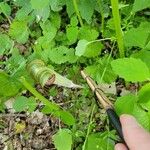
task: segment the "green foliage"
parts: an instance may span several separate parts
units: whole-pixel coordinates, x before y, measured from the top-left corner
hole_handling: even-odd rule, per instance
[[[117,101],[115,103],[115,108],[117,112],[119,115],[124,114],[132,114],[132,112],[134,108],[135,104],[137,101],[137,97],[131,94],[117,98]]]
[[[150,97],[150,87],[149,83],[150,75],[150,34],[149,11],[148,9],[150,4],[149,0],[140,1],[140,0],[129,1],[107,0],[20,0],[8,1],[0,1],[0,66],[1,70],[0,75],[0,111],[6,113],[7,109],[4,102],[10,99],[14,99],[13,107],[17,113],[28,112],[32,113],[37,109],[46,115],[52,115],[59,119],[59,128],[62,128],[54,135],[53,139],[55,146],[58,150],[69,150],[74,149],[78,150],[84,148],[84,150],[98,149],[99,150],[104,149],[113,150],[114,144],[112,139],[116,139],[115,133],[110,131],[108,132],[104,131],[109,128],[105,124],[106,114],[97,113],[97,107],[93,113],[93,118],[89,118],[92,105],[93,95],[86,86],[80,75],[81,68],[98,83],[103,86],[107,83],[106,93],[112,98],[118,98],[112,101],[118,114],[128,113],[135,116],[139,122],[146,128],[150,130]],[[135,94],[133,91],[126,95],[121,97],[116,97],[124,84],[124,89],[130,89],[129,82],[132,82],[134,88],[138,81],[138,87]],[[110,88],[117,89],[117,94],[108,92]],[[77,87],[81,88],[86,87],[83,89],[71,89]],[[112,82],[117,87],[111,87]],[[99,120],[103,123],[99,126]],[[63,129],[63,123],[67,129]],[[117,56],[126,57],[121,59]],[[42,84],[41,89],[38,88]],[[34,97],[30,97],[31,93]],[[39,108],[39,101],[41,109]]]
[[[142,1],[138,0],[134,0],[136,1],[134,2],[132,11],[135,12],[139,11],[143,9],[148,8],[150,7],[150,0],[146,0]]]
[[[9,35],[19,43],[22,43],[23,44],[27,42],[29,35],[29,30],[27,24],[27,22],[25,21],[16,21],[16,20],[11,24],[9,32]]]
[[[74,54],[74,49],[70,48],[70,49],[64,46],[61,46],[57,47],[49,51],[49,59],[53,62],[57,64],[61,64],[67,62],[73,63],[76,62],[77,58]]]
[[[28,110],[26,111],[33,112],[34,111],[37,105],[36,101],[33,97],[27,98],[23,96],[18,96],[17,98],[16,96],[14,103],[13,104],[13,108],[14,108],[16,112],[20,112],[24,111]]]
[[[102,149],[113,150],[113,145],[114,145],[113,141],[110,140],[112,139],[109,139],[111,135],[111,133],[103,132],[105,133],[97,133],[89,135],[86,147],[86,150],[100,150]]]
[[[7,3],[3,2],[1,2],[0,5],[0,13],[2,13],[6,16],[10,16],[11,12],[11,8]]]
[[[119,75],[119,76],[123,78],[127,81],[137,82],[140,81],[145,81],[149,79],[150,75],[149,69],[148,68],[145,63],[140,60],[141,59],[129,58],[123,58],[121,59],[117,59],[112,61],[111,64],[113,69],[115,73]]]
[[[71,150],[72,144],[72,134],[70,130],[66,129],[61,129],[53,136],[53,139],[54,143],[56,149],[57,147],[57,150]]]
[[[21,87],[18,87],[17,83],[18,81],[10,76],[4,72],[1,71],[0,74],[0,86],[1,84],[0,89],[0,97],[8,97],[13,96],[17,94],[20,88]]]
[[[130,95],[123,96],[117,99],[117,101],[115,103],[115,108],[117,112],[119,115],[124,114],[129,114],[134,116],[139,122],[142,126],[149,130],[150,130],[150,126],[149,117],[150,117],[149,115],[150,109],[148,109],[146,113],[145,108],[140,107],[142,106],[141,103],[138,103],[138,98],[139,100],[140,96],[138,97],[134,95],[128,94]]]
[[[3,34],[0,33],[0,55],[4,54],[6,51],[7,50],[8,50],[12,47],[13,43],[12,40],[7,36],[9,35]]]

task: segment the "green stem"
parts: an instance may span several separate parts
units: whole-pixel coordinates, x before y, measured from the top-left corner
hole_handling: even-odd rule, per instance
[[[88,139],[89,133],[90,135],[90,130],[91,126],[94,113],[95,107],[96,107],[94,103],[94,105],[92,109],[89,123],[86,136],[85,139],[82,149],[83,150],[87,149],[86,148],[86,144]]]
[[[81,17],[80,14],[76,0],[73,0],[73,3],[75,11],[81,26],[83,26],[83,22]]]
[[[27,90],[28,90],[36,97],[44,104],[49,107],[52,111],[57,111],[61,109],[59,106],[54,103],[51,102],[44,97],[39,93],[28,83],[24,77],[21,77],[20,80],[21,82]]]
[[[105,22],[103,13],[102,9],[103,10],[100,0],[97,0],[98,5],[100,9],[101,19],[101,31],[103,36],[104,28],[104,20]]]
[[[118,44],[120,57],[124,57],[124,47],[123,38],[121,26],[119,13],[119,9],[118,0],[111,0],[111,4],[112,8],[113,18],[115,26],[116,33],[117,41]]]

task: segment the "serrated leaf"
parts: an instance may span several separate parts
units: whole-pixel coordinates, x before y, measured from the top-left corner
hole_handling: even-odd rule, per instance
[[[135,0],[134,2],[132,11],[135,12],[142,10],[146,8],[149,8],[150,6],[150,0],[142,0],[144,1],[139,0]]]
[[[92,41],[96,39],[97,39],[98,35],[99,37],[99,32],[98,31],[94,29],[89,26],[84,26],[80,28],[79,31],[78,39],[81,40],[83,39],[88,41]]]
[[[70,48],[70,49],[64,46],[61,46],[57,47],[49,51],[49,59],[55,63],[57,64],[61,64],[67,62],[73,63],[76,62],[77,58],[74,54],[74,49]]]
[[[68,129],[60,129],[53,137],[54,144],[56,149],[59,150],[71,150],[72,144],[72,138],[71,131]]]
[[[82,0],[83,1],[79,1],[79,10],[82,17],[84,19],[88,22],[86,23],[90,23],[91,21],[92,16],[94,12],[94,6],[92,1]]]
[[[132,113],[134,109],[135,103],[136,103],[138,98],[134,95],[130,94],[128,95],[127,95],[117,98],[116,102],[115,103],[115,109],[117,113],[117,114],[121,115],[122,114],[132,114]]]
[[[148,68],[145,63],[140,60],[141,59],[129,58],[120,58],[122,59],[113,60],[111,63],[112,69],[113,67],[114,72],[122,78],[123,78],[127,81],[138,82],[138,81],[140,82],[148,80],[150,77],[150,73]]]
[[[50,41],[52,41],[56,35],[57,32],[57,28],[54,26],[56,25],[54,25],[48,20],[45,22],[40,24],[40,27],[41,25],[43,35]]]
[[[25,20],[25,19],[29,14],[32,10],[31,4],[29,2],[25,4],[25,6],[24,4],[22,8],[17,11],[16,15],[16,19],[19,20]]]
[[[73,2],[69,0],[65,0],[65,4],[66,2],[68,16],[71,17],[75,11],[73,4]]]
[[[23,44],[27,42],[29,35],[29,30],[27,24],[27,22],[23,21],[15,21],[10,25],[9,34],[9,35],[19,43]]]
[[[66,35],[70,43],[72,44],[76,42],[78,37],[78,31],[79,33],[78,28],[77,26],[73,27],[74,26],[68,26],[66,30]]]
[[[42,9],[49,5],[49,0],[31,0],[31,4],[33,9]]]
[[[50,7],[48,6],[44,6],[46,7],[40,9],[36,9],[35,8],[34,13],[36,17],[36,22],[39,22],[41,19],[44,23],[48,18],[50,13]]]
[[[12,47],[13,43],[7,35],[3,34],[0,33],[0,55],[2,55],[5,51],[10,49]]]
[[[19,82],[14,79],[10,77],[10,76],[3,72],[0,72],[0,96],[4,97],[8,97],[13,96],[17,94],[20,88],[19,86],[18,88],[17,82]]]
[[[50,5],[52,10],[55,11],[60,11],[61,10],[63,5],[62,0],[50,0]]]
[[[11,12],[11,7],[5,2],[1,2],[0,5],[0,13],[2,13],[7,16],[10,16]]]

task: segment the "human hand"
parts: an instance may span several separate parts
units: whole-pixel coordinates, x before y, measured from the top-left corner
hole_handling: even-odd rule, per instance
[[[122,126],[122,127],[124,138],[129,148],[129,150],[150,150],[150,133],[149,133],[145,130],[139,125],[134,117],[130,115],[122,115],[120,118],[120,119]],[[116,143],[115,150],[127,150],[127,149],[125,145],[121,143],[118,143],[117,145]]]

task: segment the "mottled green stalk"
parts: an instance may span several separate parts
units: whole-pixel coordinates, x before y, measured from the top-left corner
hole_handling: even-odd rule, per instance
[[[20,80],[21,82],[27,90],[28,90],[36,97],[44,104],[49,107],[52,112],[55,111],[57,111],[61,109],[57,104],[51,102],[44,97],[39,93],[28,83],[24,77],[21,77]]]
[[[73,3],[75,11],[81,26],[83,26],[83,22],[80,14],[76,0],[73,0]]]
[[[120,57],[124,57],[124,47],[123,38],[121,26],[119,13],[119,9],[118,0],[111,0],[112,11],[113,15],[114,24],[115,24],[116,35],[119,51]]]

